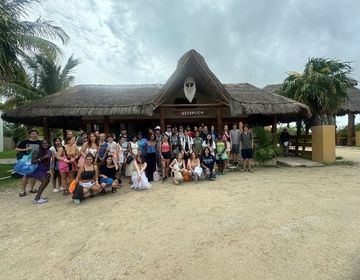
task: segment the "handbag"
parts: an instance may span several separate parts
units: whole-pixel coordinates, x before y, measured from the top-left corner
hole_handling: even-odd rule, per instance
[[[153,178],[154,182],[156,182],[160,181],[161,177],[160,179],[160,175],[158,171],[157,170],[153,172]]]
[[[185,181],[191,181],[191,177],[189,171],[188,170],[184,170],[182,173],[183,179]]]
[[[32,153],[31,151],[28,155],[24,155],[21,159],[16,161],[16,166],[15,164],[14,170],[15,172],[21,175],[29,175],[33,173],[37,168],[38,166],[37,164],[33,164],[31,163],[32,159]]]
[[[133,156],[129,155],[126,160],[126,164],[130,164],[133,160],[134,159]]]

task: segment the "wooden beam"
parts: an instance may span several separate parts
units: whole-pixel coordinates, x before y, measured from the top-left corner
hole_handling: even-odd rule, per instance
[[[223,104],[219,103],[215,103],[211,104],[162,104],[158,106],[161,108],[174,108],[191,107],[222,107],[226,107]]]
[[[353,146],[353,138],[355,134],[355,129],[354,131],[355,125],[355,114],[353,113],[348,113],[348,118],[347,135],[347,146]]]
[[[109,117],[110,116],[104,116],[104,132],[106,135],[109,134],[110,130]]]
[[[165,130],[165,126],[164,111],[164,107],[160,107],[160,126],[163,133]]]
[[[43,122],[44,120],[44,139],[50,141],[51,141],[50,138],[50,131],[48,123],[48,121],[47,117],[44,117]]]
[[[272,133],[273,143],[276,144],[277,144],[277,115],[273,115],[272,122]]]
[[[222,119],[221,112],[221,108],[217,108],[217,130],[218,132],[222,132],[222,122],[221,124]]]

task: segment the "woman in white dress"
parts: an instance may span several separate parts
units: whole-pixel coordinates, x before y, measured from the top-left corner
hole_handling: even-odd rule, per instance
[[[131,178],[133,183],[132,184],[131,188],[135,190],[145,190],[151,188],[152,186],[148,181],[145,172],[147,165],[143,156],[139,155],[138,154],[132,162],[134,167],[134,170]]]
[[[135,134],[132,138],[132,141],[128,143],[128,153],[126,163],[126,175],[129,179],[129,184],[131,184],[131,178],[133,174],[134,170],[134,160],[139,153],[139,147],[137,141],[137,137]]]

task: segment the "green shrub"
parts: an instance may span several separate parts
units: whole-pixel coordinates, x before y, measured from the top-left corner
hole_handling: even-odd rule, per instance
[[[260,163],[264,163],[266,161],[271,160],[277,157],[278,156],[282,155],[282,149],[276,145],[274,145],[272,138],[272,134],[268,131],[267,131],[262,127],[254,127],[252,131],[257,143],[254,153],[254,159]]]

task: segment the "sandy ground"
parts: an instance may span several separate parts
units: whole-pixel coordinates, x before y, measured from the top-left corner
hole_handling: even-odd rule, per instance
[[[350,166],[330,166],[314,168],[256,168],[254,173],[229,173],[218,177],[216,182],[203,182],[178,186],[158,183],[149,191],[133,192],[126,187],[114,194],[108,193],[104,196],[91,199],[76,207],[69,198],[46,191],[49,201],[47,205],[31,205],[31,196],[18,198],[18,189],[13,189],[0,193],[0,279],[310,279],[360,279],[360,165]],[[356,158],[360,158],[360,150],[354,152]]]

